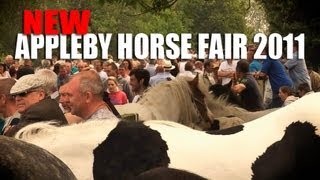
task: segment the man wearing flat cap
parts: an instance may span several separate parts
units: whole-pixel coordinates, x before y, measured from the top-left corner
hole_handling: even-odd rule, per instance
[[[43,121],[47,121],[52,120],[57,121],[58,125],[63,125],[68,123],[65,117],[56,100],[50,98],[47,91],[47,88],[44,87],[45,83],[40,77],[34,74],[29,74],[31,75],[26,75],[20,78],[10,90],[10,94],[15,97],[17,109],[17,111],[21,114],[20,121],[17,125],[9,130],[5,135],[13,136],[18,130],[27,125],[33,123]]]

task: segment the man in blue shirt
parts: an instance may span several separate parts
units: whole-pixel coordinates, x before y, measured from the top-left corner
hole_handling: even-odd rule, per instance
[[[267,55],[267,58],[263,60],[262,64],[262,68],[260,72],[256,74],[256,77],[261,77],[268,76],[270,83],[272,91],[272,100],[271,104],[269,104],[268,108],[274,108],[281,107],[283,103],[278,95],[280,86],[287,86],[292,87],[293,85],[292,81],[286,73],[284,66],[283,66],[279,60],[272,59]],[[267,52],[265,49],[264,53],[267,54]]]

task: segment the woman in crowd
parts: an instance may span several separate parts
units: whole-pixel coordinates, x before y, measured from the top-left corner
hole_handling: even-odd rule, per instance
[[[119,89],[118,84],[118,83],[115,77],[111,76],[107,79],[107,87],[108,97],[109,97],[112,104],[115,105],[122,105],[128,103],[128,99],[125,93]]]
[[[9,73],[6,68],[7,68],[5,64],[1,63],[0,64],[0,78],[10,78],[11,77]]]

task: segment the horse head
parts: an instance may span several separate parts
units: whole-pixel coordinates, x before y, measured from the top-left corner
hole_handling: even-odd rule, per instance
[[[191,99],[194,104],[199,117],[199,120],[194,122],[203,130],[215,129],[217,129],[212,126],[215,124],[213,120],[214,119],[212,114],[210,110],[208,108],[207,104],[205,100],[206,97],[199,87],[199,75],[198,72],[194,79],[188,82],[188,83],[192,93]]]

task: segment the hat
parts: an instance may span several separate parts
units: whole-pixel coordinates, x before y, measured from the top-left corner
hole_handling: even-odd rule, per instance
[[[112,63],[115,61],[111,58],[110,58],[105,62]]]
[[[11,89],[10,92],[11,95],[15,95],[20,93],[25,92],[31,89],[37,88],[43,85],[44,85],[44,81],[40,79],[41,78],[34,74],[27,74],[29,75],[25,75],[20,78]]]
[[[164,60],[164,62],[163,66],[165,70],[171,70],[175,68],[174,64],[173,66],[170,60]]]

